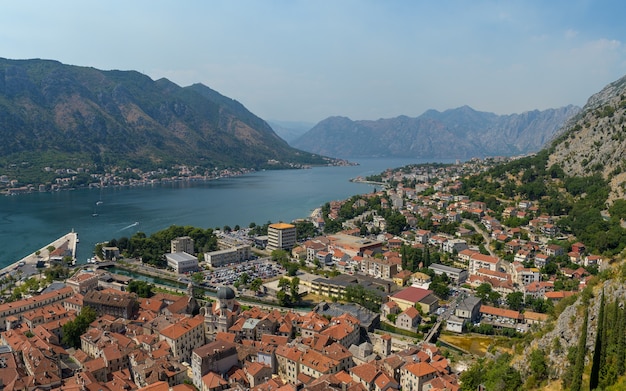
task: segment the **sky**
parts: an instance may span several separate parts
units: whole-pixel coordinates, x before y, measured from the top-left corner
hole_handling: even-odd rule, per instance
[[[620,0],[450,1],[286,0],[190,0],[22,1],[0,0],[0,57],[12,59],[48,58],[67,64],[103,69],[136,70],[156,80],[164,77],[183,87],[199,82],[245,105],[250,111],[264,119],[316,123],[330,116],[345,116],[354,120],[388,118],[403,115],[415,118],[431,108],[441,111],[467,105],[477,110],[505,114],[560,107],[572,104],[580,106],[607,84],[626,75],[626,2]]]

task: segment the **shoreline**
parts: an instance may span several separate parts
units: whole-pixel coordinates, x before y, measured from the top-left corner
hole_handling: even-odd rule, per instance
[[[49,258],[50,254],[48,247],[52,246],[57,249],[66,244],[69,251],[71,251],[72,256],[75,260],[78,237],[77,233],[72,230],[71,232],[57,239],[38,250],[41,254],[37,255],[35,251],[30,254],[7,266],[0,269],[0,275],[10,274],[12,271],[25,269],[28,270],[35,270],[37,265],[38,260],[45,260]],[[35,272],[27,275],[28,276],[35,274]],[[20,266],[23,261],[24,265]]]

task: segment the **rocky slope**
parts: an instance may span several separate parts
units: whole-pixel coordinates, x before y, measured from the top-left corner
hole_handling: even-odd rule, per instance
[[[520,155],[539,150],[547,141],[551,140],[566,120],[570,118],[578,112],[579,108],[572,105],[558,109],[525,112],[521,114],[503,115],[477,111],[467,106],[440,112],[433,110],[428,111],[416,118],[404,116],[374,121],[354,121],[344,117],[331,117],[322,121],[301,137],[290,144],[294,147],[324,155],[348,157],[368,157],[385,156],[431,158],[465,158],[502,155],[509,156]]]
[[[567,123],[563,132],[552,146],[549,165],[558,164],[568,175],[588,175],[599,173],[611,181],[612,192],[611,199],[625,196],[626,178],[626,127],[625,119],[626,112],[626,76],[608,85],[599,92],[590,97],[583,109]]]
[[[533,350],[540,349],[544,351],[547,360],[550,378],[559,382],[570,365],[567,358],[570,348],[577,346],[582,331],[584,307],[582,296],[580,294],[575,303],[567,307],[554,322],[554,327],[540,338],[534,341],[525,349],[523,353],[514,360],[513,365],[524,377],[528,376],[530,369],[528,365],[530,355]],[[601,292],[604,291],[606,303],[617,301],[622,304],[626,299],[626,287],[623,280],[616,276],[593,287],[593,295],[588,304],[588,321],[586,345],[585,365],[588,365],[593,355],[597,330]]]

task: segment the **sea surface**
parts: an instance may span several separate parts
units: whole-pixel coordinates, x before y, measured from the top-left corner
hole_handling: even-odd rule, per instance
[[[262,171],[242,176],[201,182],[181,182],[148,186],[74,190],[0,197],[0,267],[6,266],[28,255],[73,230],[77,232],[80,241],[77,253],[78,262],[83,263],[91,256],[96,243],[144,232],[148,235],[173,225],[190,226],[205,228],[221,228],[226,225],[246,227],[252,222],[260,225],[269,222],[288,221],[308,217],[312,210],[329,201],[346,199],[353,195],[375,191],[375,186],[348,181],[352,178],[377,174],[387,169],[428,161],[416,159],[382,159],[355,159],[359,166],[339,167],[318,167],[301,170]]]

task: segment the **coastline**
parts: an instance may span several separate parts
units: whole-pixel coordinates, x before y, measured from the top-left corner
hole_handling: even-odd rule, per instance
[[[38,250],[40,252],[38,256],[36,251],[5,267],[0,270],[0,275],[8,274],[15,270],[28,270],[25,274],[27,276],[33,275],[36,268],[38,260],[45,260],[49,258],[50,254],[48,248],[52,245],[56,250],[67,244],[67,248],[71,253],[73,258],[75,258],[76,252],[76,248],[78,240],[78,236],[76,232],[73,231],[59,238]],[[28,274],[31,270],[33,273]],[[22,266],[19,265],[23,262]]]

